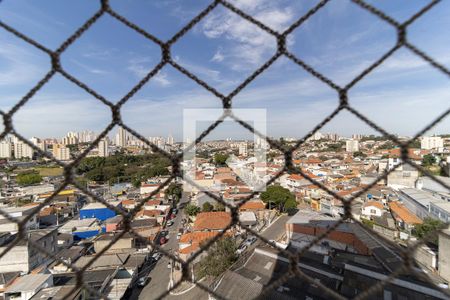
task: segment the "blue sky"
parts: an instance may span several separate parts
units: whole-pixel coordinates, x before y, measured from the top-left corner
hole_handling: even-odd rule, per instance
[[[338,84],[344,85],[396,43],[395,29],[347,0],[335,0],[328,4],[289,36],[288,47],[293,53]],[[450,79],[403,48],[352,89],[349,94],[352,106],[389,131],[403,135],[413,135],[447,108],[450,102]],[[228,93],[276,52],[276,42],[273,37],[224,8],[219,6],[173,46],[172,55],[177,62],[223,93]],[[160,48],[106,14],[62,54],[62,65],[70,73],[113,102],[124,96],[161,59]],[[234,98],[233,108],[267,108],[267,133],[272,136],[287,136],[302,137],[338,106],[338,97],[334,91],[285,58],[281,58]],[[166,66],[123,106],[122,113],[124,122],[145,136],[165,135],[172,133],[178,141],[182,136],[182,113],[184,108],[220,108],[221,101],[170,66]],[[17,131],[27,137],[61,137],[68,131],[94,130],[101,131],[112,120],[108,108],[72,83],[57,74],[13,117]],[[0,19],[49,48],[54,50],[89,17],[99,8],[99,1],[89,0],[71,1],[51,0],[3,0],[0,4]],[[7,111],[51,68],[48,56],[0,28],[0,108]],[[155,1],[116,0],[111,2],[113,9],[141,27],[163,40],[167,40],[210,2],[202,0],[177,0]],[[409,40],[445,66],[450,67],[450,1],[443,1],[412,25],[408,33]],[[232,2],[249,14],[276,30],[282,31],[317,3],[316,1],[252,0],[237,0]],[[405,20],[429,2],[407,0],[387,1],[368,1],[400,22]],[[351,114],[344,112],[320,131],[350,135],[354,133],[375,133],[372,129]],[[247,131],[236,126],[221,126],[213,137],[248,137]],[[450,122],[448,118],[428,133],[450,133]]]

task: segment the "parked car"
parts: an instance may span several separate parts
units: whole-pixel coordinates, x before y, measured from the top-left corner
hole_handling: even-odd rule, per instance
[[[160,241],[160,245],[162,245],[166,243],[167,243],[168,239],[164,237],[161,237],[159,243]]]
[[[237,250],[236,249],[236,254],[240,255],[242,253],[247,249],[247,245],[245,244],[241,244]]]
[[[152,279],[148,276],[143,276],[139,278],[138,277],[137,284],[138,286],[143,287],[147,284],[148,284],[148,282]]]
[[[178,209],[176,208],[174,208],[172,212],[172,213],[176,215],[178,213]]]
[[[172,221],[168,221],[166,225],[169,227],[173,225],[175,223]]]
[[[171,261],[169,261],[167,266],[170,270],[172,268],[172,264]]]
[[[162,232],[161,230],[161,235],[164,236],[168,236],[169,235],[169,231],[165,230],[163,230]]]
[[[255,236],[251,236],[247,238],[244,243],[245,245],[250,246],[257,241],[257,238]]]
[[[179,232],[177,235],[177,236],[178,241],[181,237],[182,233]]]
[[[158,261],[162,256],[162,254],[158,252],[155,252],[152,256],[152,258],[156,261]]]

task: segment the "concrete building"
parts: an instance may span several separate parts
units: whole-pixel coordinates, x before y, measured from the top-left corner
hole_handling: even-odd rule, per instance
[[[33,157],[33,150],[30,146],[26,144],[22,141],[15,137],[14,140],[14,156],[16,159],[27,158],[32,159]]]
[[[113,252],[117,251],[130,250],[134,248],[134,237],[130,233],[126,233],[118,239],[106,252]],[[94,249],[96,253],[98,253],[108,246],[116,237],[120,233],[116,232],[116,233],[111,232],[109,233],[105,233],[98,236],[94,239]]]
[[[382,203],[381,202],[373,201],[368,201],[363,205],[361,215],[367,217],[380,217],[383,215],[384,211],[384,207]]]
[[[92,237],[97,235],[103,231],[101,226],[99,226],[96,218],[86,218],[79,220],[71,220],[66,223],[58,229],[59,232],[65,234],[69,234],[73,235],[73,240],[79,240]]]
[[[431,217],[438,219],[447,224],[450,220],[450,202],[444,202],[438,201],[440,202],[431,202],[429,207],[430,211]]]
[[[167,139],[167,145],[171,145],[170,146],[174,144],[174,139],[172,135],[170,133]]]
[[[355,152],[359,151],[359,144],[358,140],[351,139],[346,141],[346,152]]]
[[[398,194],[400,199],[405,206],[414,214],[423,220],[428,217],[432,217],[430,207],[432,203],[445,203],[443,200],[433,196],[432,194],[425,191],[412,188],[406,188],[404,189],[400,189]]]
[[[8,158],[8,159],[12,157],[12,150],[13,146],[11,142],[4,140],[0,142],[0,158]]]
[[[104,138],[105,139],[100,140],[98,146],[98,156],[103,157],[108,157],[109,155],[108,141]]]
[[[112,209],[99,202],[94,202],[96,203],[90,203],[85,206],[81,209],[80,210],[80,219],[91,218],[95,218],[99,220],[103,221],[109,218],[114,217],[117,213]],[[108,202],[111,206],[117,207],[121,207],[121,201],[112,201]]]
[[[54,157],[59,160],[65,161],[71,159],[70,154],[70,149],[64,145],[62,144],[53,144],[52,152]]]
[[[34,207],[25,206],[23,207],[10,207],[2,208],[2,211],[6,213],[13,218],[18,222],[20,222],[31,214],[32,214]],[[19,229],[18,223],[12,222],[8,219],[1,215],[0,216],[0,233],[5,232],[13,234],[17,233]],[[39,227],[39,221],[37,216],[33,215],[27,222],[25,225],[25,230],[38,229]]]
[[[389,173],[387,177],[387,183],[388,187],[392,187],[393,189],[410,188],[414,188],[417,180],[419,178],[419,174],[418,170],[407,164],[403,164],[395,169],[395,170]]]
[[[25,274],[40,266],[45,266],[49,264],[52,259],[43,253],[31,247],[28,241],[29,240],[45,249],[50,253],[56,253],[57,249],[57,229],[42,229],[38,230],[32,230],[27,233],[28,237],[28,240],[21,240],[4,255],[0,259],[0,269],[3,272],[12,272],[17,271]],[[16,237],[15,234],[5,233],[0,235],[0,253],[3,253]]]
[[[119,126],[118,131],[116,135],[116,145],[120,147],[126,147],[127,145],[127,133],[123,127]]]
[[[246,157],[248,156],[248,149],[247,144],[245,141],[244,143],[240,143],[239,146],[239,156]]]
[[[20,278],[6,289],[4,299],[7,300],[27,300],[31,298],[42,289],[53,286],[53,276],[50,274],[29,274]]]
[[[439,234],[439,238],[438,267],[439,275],[448,282],[450,282],[450,257],[449,253],[450,249],[450,229],[445,229],[447,230],[442,230]]]
[[[443,140],[441,137],[437,136],[430,136],[428,137],[426,136],[421,139],[421,149],[430,150],[438,150],[443,148],[444,147]]]

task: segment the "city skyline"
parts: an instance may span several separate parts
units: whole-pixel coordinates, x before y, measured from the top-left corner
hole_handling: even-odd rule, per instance
[[[448,107],[448,95],[450,91],[445,77],[426,63],[406,50],[401,49],[349,91],[349,99],[351,105],[390,133],[411,136],[422,129]],[[338,84],[344,85],[388,50],[395,42],[395,30],[350,2],[334,1],[293,33],[288,40],[288,46],[291,51]],[[172,55],[177,62],[223,93],[229,93],[276,51],[275,40],[252,25],[219,7],[172,47]],[[160,51],[156,46],[108,16],[104,16],[62,55],[63,68],[115,103],[160,60]],[[338,105],[338,95],[328,87],[285,58],[281,58],[234,98],[233,108],[267,108],[268,136],[303,136],[333,111]],[[171,67],[166,66],[121,108],[124,123],[146,136],[157,136],[172,132],[176,140],[181,140],[182,124],[182,109],[187,108],[219,108],[222,102]],[[17,131],[27,137],[47,135],[60,137],[70,130],[81,131],[87,129],[103,130],[111,120],[111,113],[107,107],[57,74],[12,118]],[[21,1],[4,1],[0,11],[0,18],[53,50],[88,17],[99,8],[96,2],[70,3],[51,5],[47,0],[38,4]],[[50,68],[48,58],[5,31],[0,31],[1,52],[0,109],[8,111]],[[162,39],[167,39],[203,8],[207,5],[208,1],[126,4],[112,0],[112,7]],[[411,27],[408,33],[410,40],[443,65],[449,65],[448,43],[439,29],[450,26],[450,21],[446,17],[450,4],[444,1],[438,9],[433,9]],[[240,7],[277,30],[285,29],[314,4],[287,4],[283,1],[253,1],[235,3]],[[324,130],[349,135],[356,131],[362,134],[372,134],[376,132],[344,110]],[[397,2],[373,4],[400,21],[404,21],[423,6],[423,1],[410,1],[407,6]],[[426,134],[443,133],[450,127],[450,121],[448,117]],[[104,38],[110,29],[116,32],[115,39]],[[240,130],[223,135],[239,137]],[[154,18],[145,18],[141,11],[149,12]],[[72,17],[69,12],[75,10],[80,12]],[[158,26],[164,21],[166,26]]]

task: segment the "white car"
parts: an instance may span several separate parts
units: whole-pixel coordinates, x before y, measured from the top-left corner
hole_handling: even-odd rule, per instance
[[[177,235],[177,239],[179,240],[180,239],[182,234],[179,232]]]
[[[170,260],[167,265],[167,268],[170,269],[172,268],[172,264]]]
[[[249,246],[256,242],[257,240],[257,238],[253,236],[250,236],[252,237],[249,237],[245,240],[244,245],[245,243],[248,247]]]
[[[247,245],[245,244],[244,244],[240,245],[240,247],[236,250],[236,254],[239,255],[247,249]]]
[[[158,261],[162,256],[162,254],[158,252],[157,252],[153,254],[152,257],[155,261]]]

